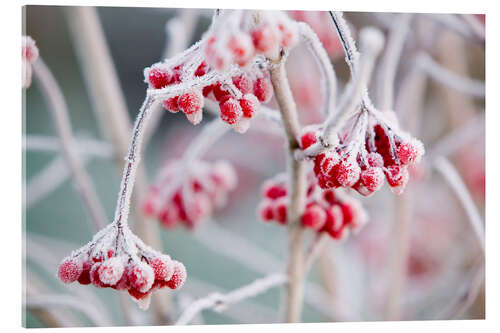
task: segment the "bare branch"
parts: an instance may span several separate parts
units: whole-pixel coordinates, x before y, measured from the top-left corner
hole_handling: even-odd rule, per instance
[[[32,65],[35,78],[39,84],[49,106],[49,110],[54,122],[61,146],[64,158],[71,172],[75,186],[84,204],[92,222],[98,230],[107,224],[107,218],[104,210],[98,198],[97,194],[89,176],[85,170],[79,156],[73,136],[67,106],[62,93],[57,82],[48,68],[40,56]]]

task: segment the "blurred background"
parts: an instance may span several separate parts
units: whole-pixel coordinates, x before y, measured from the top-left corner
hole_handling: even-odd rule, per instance
[[[74,284],[64,285],[56,277],[57,265],[62,258],[91,239],[95,232],[69,176],[58,149],[35,149],[33,143],[42,140],[57,140],[54,125],[39,87],[35,82],[24,93],[24,192],[25,268],[26,306],[23,310],[26,327],[69,326],[154,325],[152,311],[141,312],[129,299],[133,321],[125,319],[118,291]],[[284,141],[274,124],[253,125],[245,136],[231,131],[206,154],[206,160],[225,159],[232,161],[238,176],[238,187],[231,195],[226,206],[193,231],[181,228],[163,229],[157,221],[132,221],[133,227],[137,223],[150,223],[161,239],[161,251],[184,262],[188,272],[188,280],[181,290],[169,292],[170,319],[175,320],[187,304],[214,291],[225,292],[235,289],[269,273],[284,271],[286,264],[287,239],[283,227],[258,221],[256,208],[261,198],[260,187],[264,181],[285,169]],[[484,257],[460,202],[443,177],[425,162],[413,171],[409,186],[412,208],[404,286],[402,290],[399,320],[448,319],[473,286],[478,289],[469,305],[457,318],[484,319]],[[369,224],[358,234],[338,244],[332,240],[309,274],[302,318],[303,322],[384,320],[390,280],[391,257],[394,253],[395,199],[386,186],[371,198],[356,197],[361,200],[369,215]],[[67,102],[74,134],[78,140],[97,140],[101,154],[85,154],[84,162],[109,220],[113,217],[121,174],[99,125],[75,44],[79,34],[69,27],[68,8],[53,6],[25,6],[23,10],[26,34],[35,40],[41,56],[56,78]],[[100,7],[96,9],[117,73],[130,119],[134,119],[145,97],[144,68],[161,60],[172,42],[165,25],[174,18],[188,18],[194,22],[194,29],[186,29],[188,45],[198,40],[210,24],[212,10],[189,10],[158,8],[140,8]],[[480,214],[484,217],[485,177],[484,148],[484,98],[475,98],[428,78],[419,104],[421,113],[412,133],[423,141],[428,152],[436,146],[450,152],[449,157],[464,181]],[[484,82],[484,42],[471,41],[436,18],[417,14],[412,39],[406,44],[396,82],[396,93],[414,66],[414,57],[418,50],[425,50],[442,66],[471,79]],[[149,182],[153,181],[165,160],[179,157],[204,124],[213,117],[207,113],[202,124],[194,127],[178,114],[162,112],[158,126],[143,152],[142,160]],[[194,321],[200,324],[269,323],[280,321],[281,288],[275,288],[220,312],[205,310]],[[291,54],[287,67],[292,87],[304,124],[320,121],[321,93],[315,61],[299,48]],[[328,19],[308,22],[308,16],[292,11],[291,17],[310,23],[325,46],[341,82],[345,83],[349,76],[335,31]],[[364,26],[374,25],[386,33],[395,14],[373,13],[346,13],[355,33]],[[88,313],[56,300],[65,296],[95,310]],[[450,135],[467,132],[468,137],[452,136],[452,143],[442,140]],[[412,119],[401,110],[403,127]]]

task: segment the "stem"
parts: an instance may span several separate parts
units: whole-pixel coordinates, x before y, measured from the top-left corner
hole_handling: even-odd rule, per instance
[[[462,205],[468,217],[468,219],[481,248],[483,252],[485,249],[484,226],[481,217],[467,188],[463,182],[458,172],[452,164],[446,159],[441,157],[436,159],[434,162],[434,166],[438,172],[439,171],[455,193],[458,199]]]
[[[300,126],[296,107],[287,78],[285,67],[286,54],[282,52],[279,57],[271,66],[270,71],[271,79],[282,117],[284,127],[288,142],[287,163],[287,172],[289,176],[289,186],[290,200],[288,208],[287,217],[289,240],[289,255],[287,273],[289,282],[287,286],[285,310],[285,322],[298,322],[300,319],[303,295],[303,266],[302,239],[303,229],[300,224],[300,218],[305,208],[306,186],[305,161],[297,161],[294,157],[294,150],[299,147],[298,138],[300,131]]]
[[[67,106],[60,88],[56,80],[40,56],[32,65],[35,77],[49,105],[49,110],[56,128],[64,158],[71,172],[75,186],[96,229],[102,229],[107,223],[107,218],[90,178],[85,169],[78,153],[76,142],[73,136]]]
[[[409,32],[411,21],[413,14],[399,14],[392,27],[387,44],[387,46],[382,59],[381,69],[379,73],[378,90],[379,94],[377,99],[381,110],[390,110],[393,108],[394,100],[394,86],[396,74],[406,38]]]
[[[207,296],[194,302],[184,311],[174,325],[187,325],[197,314],[206,309],[214,309],[217,311],[223,311],[229,304],[233,304],[265,292],[272,288],[286,283],[288,278],[284,275],[275,273],[256,280],[249,284],[225,294],[215,293],[210,294]]]
[[[77,50],[77,55],[82,65],[87,88],[90,94],[94,110],[98,117],[102,132],[113,145],[115,153],[115,161],[119,169],[124,167],[122,158],[128,153],[131,126],[125,100],[113,62],[97,12],[95,7],[68,7],[67,11],[70,30],[73,36],[72,40]],[[157,223],[152,223],[140,210],[140,199],[144,197],[147,191],[147,180],[143,169],[139,168],[133,171],[137,178],[135,182],[135,194],[133,198],[133,209],[134,221],[138,224],[137,230],[142,239],[155,248],[161,248]],[[165,314],[168,307],[168,297],[164,290],[160,290],[152,295],[156,321],[159,325],[166,323]],[[155,110],[160,110],[160,107],[155,107]],[[127,203],[127,214],[129,208]]]

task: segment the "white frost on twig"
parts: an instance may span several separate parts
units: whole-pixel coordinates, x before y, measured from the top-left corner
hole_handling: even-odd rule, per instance
[[[204,298],[198,300],[192,303],[182,314],[176,322],[175,325],[183,325],[187,324],[200,312],[206,309],[213,309],[219,312],[224,311],[228,305],[239,302],[247,298],[254,297],[270,289],[283,284],[287,282],[287,278],[284,274],[276,273],[263,278],[258,279],[249,284],[239,288],[226,294],[213,293]]]

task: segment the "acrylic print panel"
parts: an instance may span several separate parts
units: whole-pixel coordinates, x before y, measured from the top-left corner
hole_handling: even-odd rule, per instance
[[[25,194],[24,325],[30,327],[218,324],[484,318],[484,77],[485,15],[140,8],[25,6],[24,11],[23,61]]]

